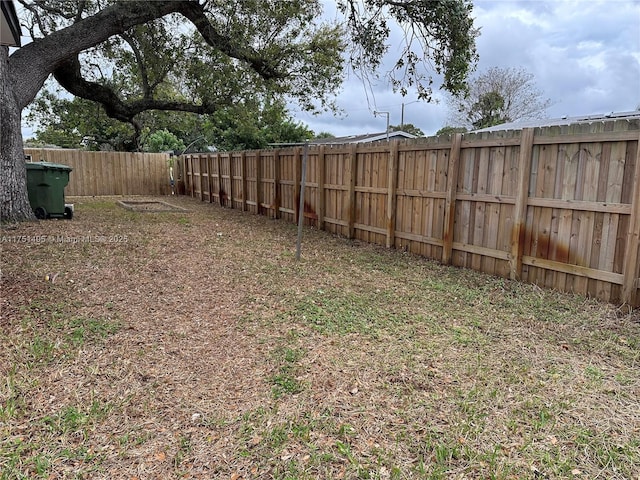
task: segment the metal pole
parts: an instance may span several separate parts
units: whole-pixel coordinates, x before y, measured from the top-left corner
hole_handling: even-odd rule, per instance
[[[386,139],[388,143],[389,141],[389,112],[385,112],[387,117],[386,134]]]
[[[385,114],[386,116],[386,137],[387,143],[389,140],[389,117],[390,113],[388,111],[384,112],[378,111],[374,111],[373,113],[376,117],[380,114]]]
[[[296,252],[296,260],[300,261],[302,235],[304,219],[304,203],[305,183],[307,163],[308,153],[308,141],[306,141],[304,147],[304,151],[302,163],[301,179],[300,194],[299,211],[298,226],[297,243]]]

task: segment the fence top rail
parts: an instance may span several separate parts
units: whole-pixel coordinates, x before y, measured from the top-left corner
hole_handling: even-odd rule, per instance
[[[558,144],[581,143],[610,142],[625,141],[638,140],[640,134],[640,130],[628,130],[624,131],[607,132],[591,133],[579,133],[573,134],[551,135],[547,134],[534,136],[534,144]]]
[[[169,153],[159,152],[128,152],[104,150],[91,150],[77,149],[33,147],[24,147],[23,151],[55,152],[63,154],[69,152],[94,155],[119,155],[123,154],[127,155],[136,156],[148,155],[155,156],[169,157]]]

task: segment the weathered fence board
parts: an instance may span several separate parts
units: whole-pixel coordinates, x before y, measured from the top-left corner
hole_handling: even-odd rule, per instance
[[[621,121],[603,124],[570,126],[476,135],[456,135],[449,139],[335,146],[311,146],[308,151],[304,213],[305,223],[341,235],[412,252],[446,263],[615,302],[640,305],[639,281],[640,269],[640,129],[637,123]],[[200,155],[183,156],[187,195],[295,222],[298,216],[303,150],[299,148],[212,154],[203,156],[217,165],[201,173]],[[205,177],[234,200],[226,203],[218,193],[207,195]]]
[[[158,153],[101,152],[61,149],[40,149],[28,148],[23,151],[31,157],[32,162],[43,161],[62,164],[72,167],[69,183],[65,189],[65,194],[71,196],[126,195],[167,195],[171,193],[169,178],[169,155]]]

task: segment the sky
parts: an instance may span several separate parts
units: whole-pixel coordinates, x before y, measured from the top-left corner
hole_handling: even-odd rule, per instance
[[[509,68],[523,68],[534,76],[535,84],[542,94],[553,102],[546,112],[548,118],[597,114],[635,110],[640,104],[640,0],[478,0],[473,2],[474,25],[481,30],[476,42],[479,58],[476,73],[480,73],[492,67]],[[351,76],[345,82],[336,102],[343,113],[337,116],[328,113],[317,116],[293,110],[293,118],[307,125],[315,132],[329,132],[336,136],[343,136],[386,131],[386,115],[373,116],[373,111],[388,111],[390,124],[401,124],[402,103],[404,102],[404,121],[419,127],[428,137],[448,123],[448,108],[438,84],[434,91],[440,102],[436,104],[416,101],[417,96],[394,94],[389,85],[382,82],[372,87],[373,97],[359,78]],[[390,54],[395,51],[392,44]]]
[[[598,114],[634,110],[640,106],[640,0],[475,0],[473,9],[474,25],[481,30],[476,42],[479,59],[476,72],[480,73],[492,67],[509,68],[523,68],[534,76],[536,87],[554,103],[546,110],[549,118]],[[448,108],[436,77],[435,96],[439,103],[418,102],[414,91],[404,97],[393,92],[385,81],[368,87],[358,78],[350,73],[337,96],[337,105],[343,112],[337,115],[326,113],[316,116],[290,108],[294,119],[309,126],[315,133],[328,132],[336,136],[343,136],[386,131],[386,114],[374,116],[374,110],[389,112],[389,121],[393,126],[401,123],[402,103],[404,103],[404,121],[419,127],[428,137],[448,123]],[[387,65],[392,65],[400,33],[398,29],[387,56]],[[336,16],[334,1],[326,0],[325,13],[329,19]],[[23,132],[26,138],[32,136],[32,129],[25,125]]]

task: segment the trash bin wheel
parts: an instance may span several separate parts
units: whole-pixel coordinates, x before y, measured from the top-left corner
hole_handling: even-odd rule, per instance
[[[73,218],[73,210],[72,208],[67,206],[64,210],[64,218],[69,220]]]
[[[34,213],[37,219],[46,219],[47,217],[47,212],[45,208],[43,207],[36,207],[38,208],[34,209]]]

